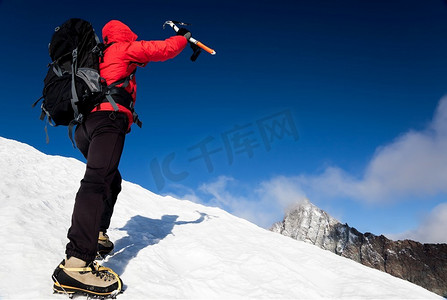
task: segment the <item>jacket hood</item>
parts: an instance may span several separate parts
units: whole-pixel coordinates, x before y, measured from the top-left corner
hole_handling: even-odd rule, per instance
[[[136,40],[138,36],[125,24],[117,20],[111,20],[103,27],[102,32],[103,40],[105,44],[109,44],[115,42],[132,42]]]

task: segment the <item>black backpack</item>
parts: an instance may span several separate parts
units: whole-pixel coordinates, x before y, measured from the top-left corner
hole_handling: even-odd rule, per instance
[[[43,98],[41,109],[42,107],[41,121],[47,117],[47,124],[54,126],[62,125],[69,126],[69,135],[72,140],[72,129],[74,125],[80,123],[84,115],[91,111],[103,98],[103,85],[99,73],[99,63],[104,47],[95,33],[91,24],[85,20],[73,18],[56,28],[49,45],[49,54],[52,60],[45,78],[42,96],[33,104],[33,108]],[[47,131],[46,125],[44,130]]]
[[[40,119],[43,120],[47,119],[45,130],[48,142],[47,124],[54,126],[62,125],[68,126],[69,136],[74,146],[72,135],[74,125],[81,123],[84,116],[91,112],[95,106],[104,101],[109,101],[117,112],[118,109],[116,102],[126,106],[133,112],[133,102],[131,96],[124,89],[132,78],[133,74],[107,86],[100,76],[99,71],[99,65],[105,46],[100,41],[91,24],[85,20],[74,18],[68,20],[63,24],[55,29],[49,45],[49,54],[52,60],[45,78],[42,96],[34,103],[33,108],[43,98],[41,107],[42,111]],[[137,116],[134,112],[134,121],[141,127]],[[122,84],[119,89],[114,86]]]

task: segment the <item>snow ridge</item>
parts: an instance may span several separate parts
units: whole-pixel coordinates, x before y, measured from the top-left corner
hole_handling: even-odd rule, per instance
[[[438,296],[422,288],[379,271],[368,268],[352,261],[303,242],[297,241],[260,228],[249,222],[231,215],[220,209],[197,204],[189,201],[160,196],[129,182],[123,182],[123,190],[118,200],[109,235],[116,245],[115,254],[102,263],[118,272],[121,276],[127,289],[118,299],[230,299],[286,298],[303,299],[333,298],[337,299],[372,298],[438,299]],[[46,155],[27,145],[11,140],[0,138],[0,234],[0,279],[0,299],[57,299],[63,296],[52,295],[51,273],[63,257],[75,194],[84,171],[84,164],[74,159]]]

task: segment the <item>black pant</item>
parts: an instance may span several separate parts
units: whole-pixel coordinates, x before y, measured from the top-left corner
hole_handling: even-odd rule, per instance
[[[121,190],[121,176],[118,170],[119,161],[123,150],[128,121],[126,114],[106,111],[100,111],[89,114],[83,123],[76,128],[75,139],[77,146],[87,160],[86,171],[76,196],[71,226],[68,232],[69,242],[66,247],[66,256],[74,256],[86,261],[94,261],[97,251],[98,235],[100,230],[106,230],[109,226],[115,203],[118,195]]]

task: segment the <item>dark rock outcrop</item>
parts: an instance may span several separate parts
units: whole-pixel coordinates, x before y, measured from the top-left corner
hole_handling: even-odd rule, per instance
[[[394,241],[389,239],[382,235],[378,236],[370,233],[362,233],[346,224],[342,224],[322,210],[307,201],[304,201],[289,211],[282,222],[275,223],[271,230],[287,236],[313,244],[342,256],[414,283],[442,296],[447,297],[447,244],[423,244],[412,240]]]

